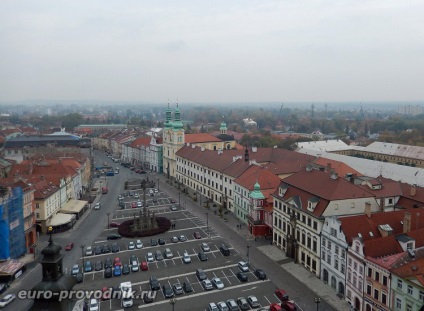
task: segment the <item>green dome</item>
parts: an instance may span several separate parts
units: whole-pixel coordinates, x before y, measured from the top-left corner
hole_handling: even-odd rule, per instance
[[[254,199],[263,199],[265,198],[263,194],[262,194],[260,190],[260,186],[258,182],[256,182],[254,186],[254,191],[250,193],[250,195],[249,196]]]
[[[174,122],[172,124],[173,129],[175,130],[179,130],[183,128],[183,124],[180,120],[180,111],[178,105],[178,103],[174,113]]]
[[[168,108],[166,110],[166,120],[164,126],[166,128],[172,128],[173,125],[171,121],[171,110],[168,102]]]

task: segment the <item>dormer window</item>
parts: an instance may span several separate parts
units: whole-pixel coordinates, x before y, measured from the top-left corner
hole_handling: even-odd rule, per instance
[[[320,200],[316,197],[313,197],[309,199],[308,202],[307,210],[313,212],[315,209],[319,201]]]
[[[280,187],[279,190],[279,196],[283,197],[287,191],[288,190],[288,186],[286,185],[284,185]]]

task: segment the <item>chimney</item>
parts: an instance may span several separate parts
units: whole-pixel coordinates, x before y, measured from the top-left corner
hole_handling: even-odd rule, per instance
[[[246,145],[245,154],[244,161],[247,162],[249,161],[249,153]]]
[[[380,199],[380,212],[384,212],[385,206],[385,198],[383,197],[381,198]]]
[[[365,213],[369,219],[370,217],[371,219],[371,204],[370,202],[366,202],[365,205]]]
[[[253,153],[257,152],[257,147],[256,146],[252,146],[252,151]]]
[[[409,212],[405,212],[403,222],[403,233],[407,233],[411,231],[411,213]]]
[[[201,146],[201,150],[202,152],[205,151],[205,147],[203,146]]]
[[[337,180],[338,178],[338,173],[333,170],[330,175],[330,178],[334,180]]]
[[[332,168],[331,163],[327,163],[327,173],[330,173],[328,174],[332,173]]]
[[[411,184],[410,192],[410,196],[414,197],[416,194],[416,186],[414,183],[412,186]]]

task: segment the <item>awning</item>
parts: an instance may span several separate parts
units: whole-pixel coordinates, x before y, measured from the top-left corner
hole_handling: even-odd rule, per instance
[[[72,221],[72,220],[75,216],[74,214],[70,214],[58,213],[52,217],[49,226],[53,227],[62,225],[67,224]]]
[[[77,214],[83,209],[86,204],[88,204],[88,201],[78,200],[71,199],[66,203],[64,205],[60,210],[60,213],[71,214]]]

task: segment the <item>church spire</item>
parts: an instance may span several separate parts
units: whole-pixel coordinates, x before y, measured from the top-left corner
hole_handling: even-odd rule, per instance
[[[180,119],[180,112],[178,104],[178,102],[177,100],[176,108],[174,112],[174,119],[173,126],[173,130],[177,131],[182,129],[183,127],[183,125]]]
[[[168,106],[166,110],[166,115],[165,128],[171,128],[172,126],[171,117],[171,113],[172,113],[170,108],[169,101],[168,102]]]

